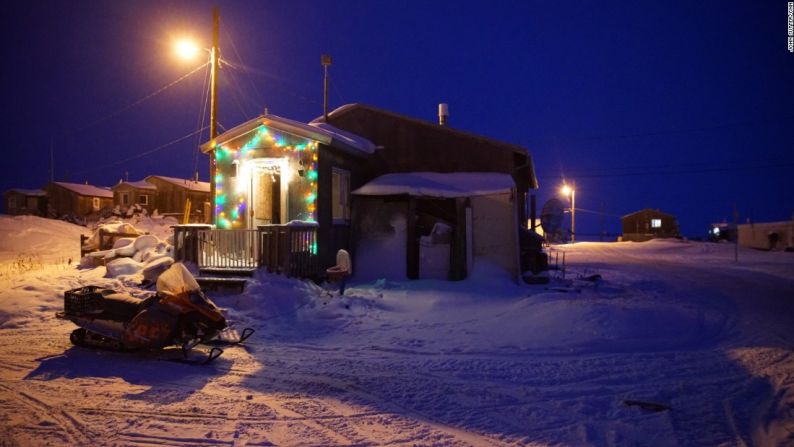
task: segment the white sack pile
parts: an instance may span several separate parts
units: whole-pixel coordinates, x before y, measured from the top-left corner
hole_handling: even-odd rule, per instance
[[[120,237],[115,241],[112,249],[89,253],[81,261],[82,266],[97,266],[105,263],[108,277],[117,277],[123,275],[133,275],[142,274],[145,280],[155,282],[161,273],[167,269],[174,261],[173,246],[166,241],[160,240],[157,236],[147,234],[134,237]],[[142,233],[129,224],[105,224],[109,225],[117,225],[119,230],[113,234],[137,234]],[[96,235],[98,242],[98,229]]]

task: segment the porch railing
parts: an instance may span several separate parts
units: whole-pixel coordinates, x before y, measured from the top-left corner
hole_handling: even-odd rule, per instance
[[[196,262],[200,269],[218,269],[237,270],[263,267],[272,272],[280,273],[291,277],[312,278],[320,275],[320,267],[317,249],[317,225],[297,225],[293,223],[288,225],[263,225],[254,230],[227,230],[213,229],[207,226],[189,225],[178,225],[174,227],[175,256],[177,260]]]
[[[257,230],[236,229],[224,230],[211,229],[197,231],[198,249],[198,268],[230,269],[229,270],[251,269],[259,266],[259,253],[258,234]]]
[[[291,277],[313,277],[319,274],[319,260],[317,254],[317,227],[312,225],[269,225],[259,226],[261,249],[260,265],[266,267],[269,271],[281,273]]]

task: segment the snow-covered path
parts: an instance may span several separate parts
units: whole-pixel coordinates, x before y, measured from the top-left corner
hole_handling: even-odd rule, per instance
[[[794,440],[794,328],[794,262],[790,253],[742,252],[743,261],[735,267],[730,247],[697,243],[662,242],[643,244],[580,244],[564,247],[570,267],[564,280],[548,286],[517,286],[488,270],[460,283],[428,281],[353,284],[345,298],[328,298],[315,285],[260,274],[242,295],[215,296],[235,324],[254,326],[258,331],[245,347],[231,348],[211,366],[199,367],[164,361],[154,354],[127,354],[87,350],[71,346],[67,337],[74,325],[52,318],[61,305],[63,290],[92,282],[136,292],[131,282],[103,278],[104,269],[79,270],[54,262],[23,271],[9,265],[0,290],[0,439],[7,445],[468,445],[718,445],[792,444]],[[670,406],[670,411],[651,412],[623,404],[625,399],[655,402]],[[574,279],[596,273],[605,279],[598,283]]]

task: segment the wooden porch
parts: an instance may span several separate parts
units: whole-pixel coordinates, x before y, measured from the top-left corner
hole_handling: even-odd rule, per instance
[[[201,272],[221,275],[225,273],[250,274],[258,268],[265,268],[271,272],[299,278],[318,278],[321,272],[317,246],[317,225],[292,223],[280,225],[265,225],[252,229],[216,229],[208,225],[174,225],[174,251],[176,261],[195,262]]]

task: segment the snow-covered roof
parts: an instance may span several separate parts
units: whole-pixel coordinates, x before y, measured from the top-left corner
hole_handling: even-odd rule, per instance
[[[270,114],[266,114],[250,120],[227,131],[216,138],[215,144],[223,144],[241,137],[255,130],[263,125],[304,138],[314,140],[326,145],[341,149],[354,154],[372,154],[377,147],[368,140],[352,133],[338,129],[326,123],[313,123],[309,124]],[[209,142],[201,146],[201,150],[206,153],[213,149]]]
[[[118,183],[111,188],[115,188],[122,185],[128,185],[135,188],[140,189],[148,189],[155,190],[156,186],[150,183],[145,180],[138,181],[132,182],[127,181],[123,181]]]
[[[192,191],[210,193],[210,183],[206,182],[197,181],[189,179],[176,178],[157,175],[147,176],[144,181],[148,181],[148,179],[152,178],[156,178],[169,183],[179,186],[183,187]]]
[[[61,182],[53,182],[53,183],[78,194],[85,196],[109,198],[113,198],[113,192],[109,188],[96,186],[85,184],[80,184]]]
[[[516,187],[512,177],[508,174],[488,172],[443,173],[429,172],[412,172],[387,174],[376,178],[354,191],[353,194],[377,196],[384,195],[397,195],[406,194],[414,196],[445,198],[454,198],[494,194],[508,192]]]
[[[7,191],[11,192],[15,192],[22,195],[29,196],[46,196],[46,192],[42,190],[38,189],[29,189],[13,188]]]
[[[315,122],[310,122],[310,126],[321,129],[331,135],[333,140],[331,144],[334,145],[334,142],[343,143],[348,146],[348,147],[364,153],[371,154],[375,152],[376,148],[375,144],[365,138],[355,134],[335,127],[325,122]]]

